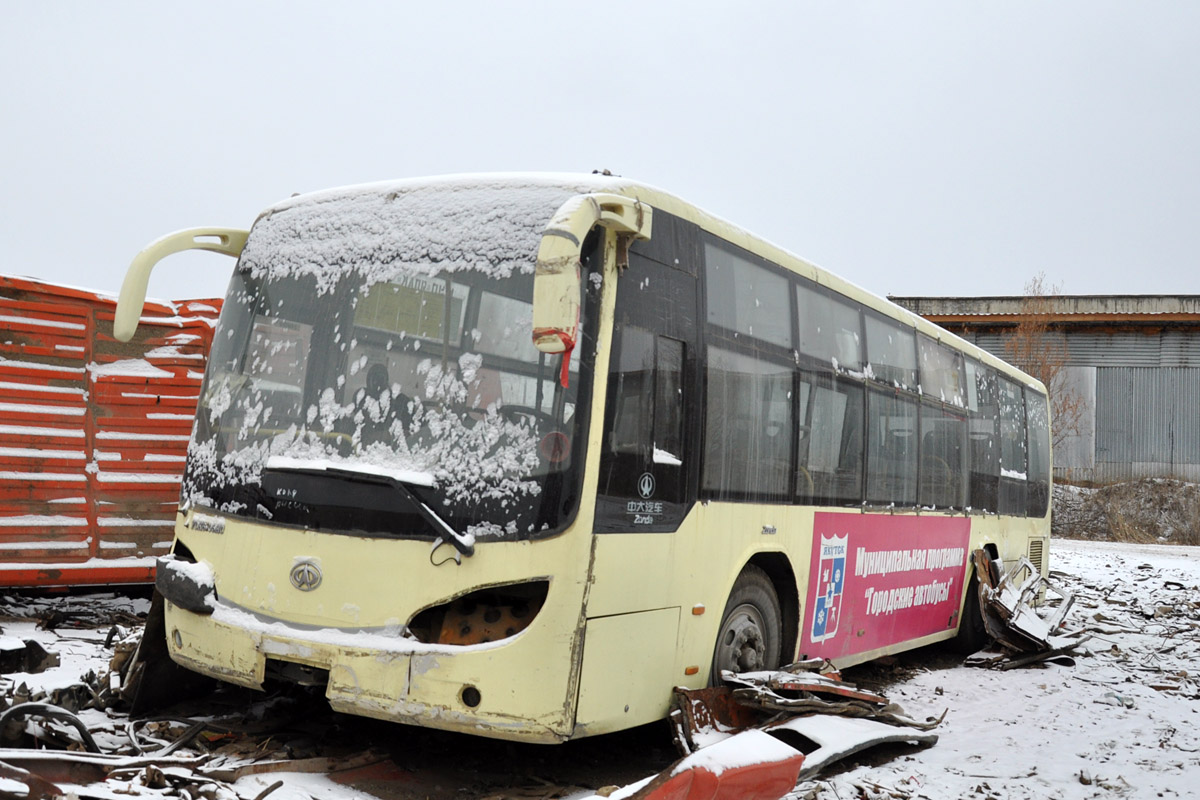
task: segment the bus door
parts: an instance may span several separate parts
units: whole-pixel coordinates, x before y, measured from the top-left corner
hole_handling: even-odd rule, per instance
[[[659,211],[653,240],[636,242],[630,252],[630,264],[618,280],[612,351],[610,358],[595,529],[599,533],[659,533],[676,531],[695,499],[699,430],[698,412],[697,273],[700,258],[694,228]]]
[[[671,568],[679,530],[696,499],[699,456],[697,276],[701,258],[697,228],[655,209],[653,239],[632,245],[627,268],[618,277],[612,350],[609,367],[594,526],[594,551],[587,603],[584,654],[576,716],[576,735],[600,733],[652,721],[665,715],[673,686],[686,680],[679,663],[680,603]]]

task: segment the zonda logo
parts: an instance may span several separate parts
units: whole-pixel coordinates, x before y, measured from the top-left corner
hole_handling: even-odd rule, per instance
[[[314,561],[305,559],[295,564],[290,573],[290,580],[293,586],[301,591],[309,592],[315,590],[320,586],[323,577],[320,569]]]

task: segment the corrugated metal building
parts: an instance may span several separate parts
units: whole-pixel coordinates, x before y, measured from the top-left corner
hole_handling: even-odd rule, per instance
[[[1005,342],[1023,319],[1029,319],[1031,306],[1046,320],[1048,335],[1060,342],[1066,382],[1084,403],[1079,434],[1067,438],[1055,450],[1055,477],[1073,482],[1108,483],[1146,477],[1172,477],[1200,481],[1200,296],[1049,296],[1032,305],[1025,297],[894,297],[890,299],[1005,359]]]

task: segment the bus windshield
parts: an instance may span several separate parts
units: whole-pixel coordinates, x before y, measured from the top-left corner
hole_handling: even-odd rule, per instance
[[[441,532],[413,507],[421,504],[460,534],[474,538],[529,538],[563,529],[577,506],[582,452],[581,381],[590,386],[590,365],[574,350],[564,373],[561,356],[541,354],[530,342],[533,274],[540,231],[569,192],[535,186],[521,192],[427,186],[411,191],[365,191],[279,207],[260,218],[251,232],[229,290],[212,349],[190,448],[183,490],[184,502],[266,522],[331,532],[434,540]]]

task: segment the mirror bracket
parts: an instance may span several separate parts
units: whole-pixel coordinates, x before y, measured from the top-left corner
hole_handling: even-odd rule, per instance
[[[136,331],[144,305],[150,273],[157,263],[169,255],[189,250],[204,250],[224,254],[235,258],[239,257],[248,236],[248,231],[236,229],[208,227],[188,229],[163,236],[142,249],[133,259],[122,284],[114,320],[113,337],[122,342],[130,341]]]
[[[532,339],[539,351],[549,354],[566,354],[573,349],[577,340],[580,304],[581,250],[584,239],[597,224],[617,232],[617,256],[620,268],[627,268],[629,247],[633,240],[651,238],[652,208],[636,199],[610,193],[594,193],[576,196],[566,201],[555,213],[543,233],[535,268]]]

